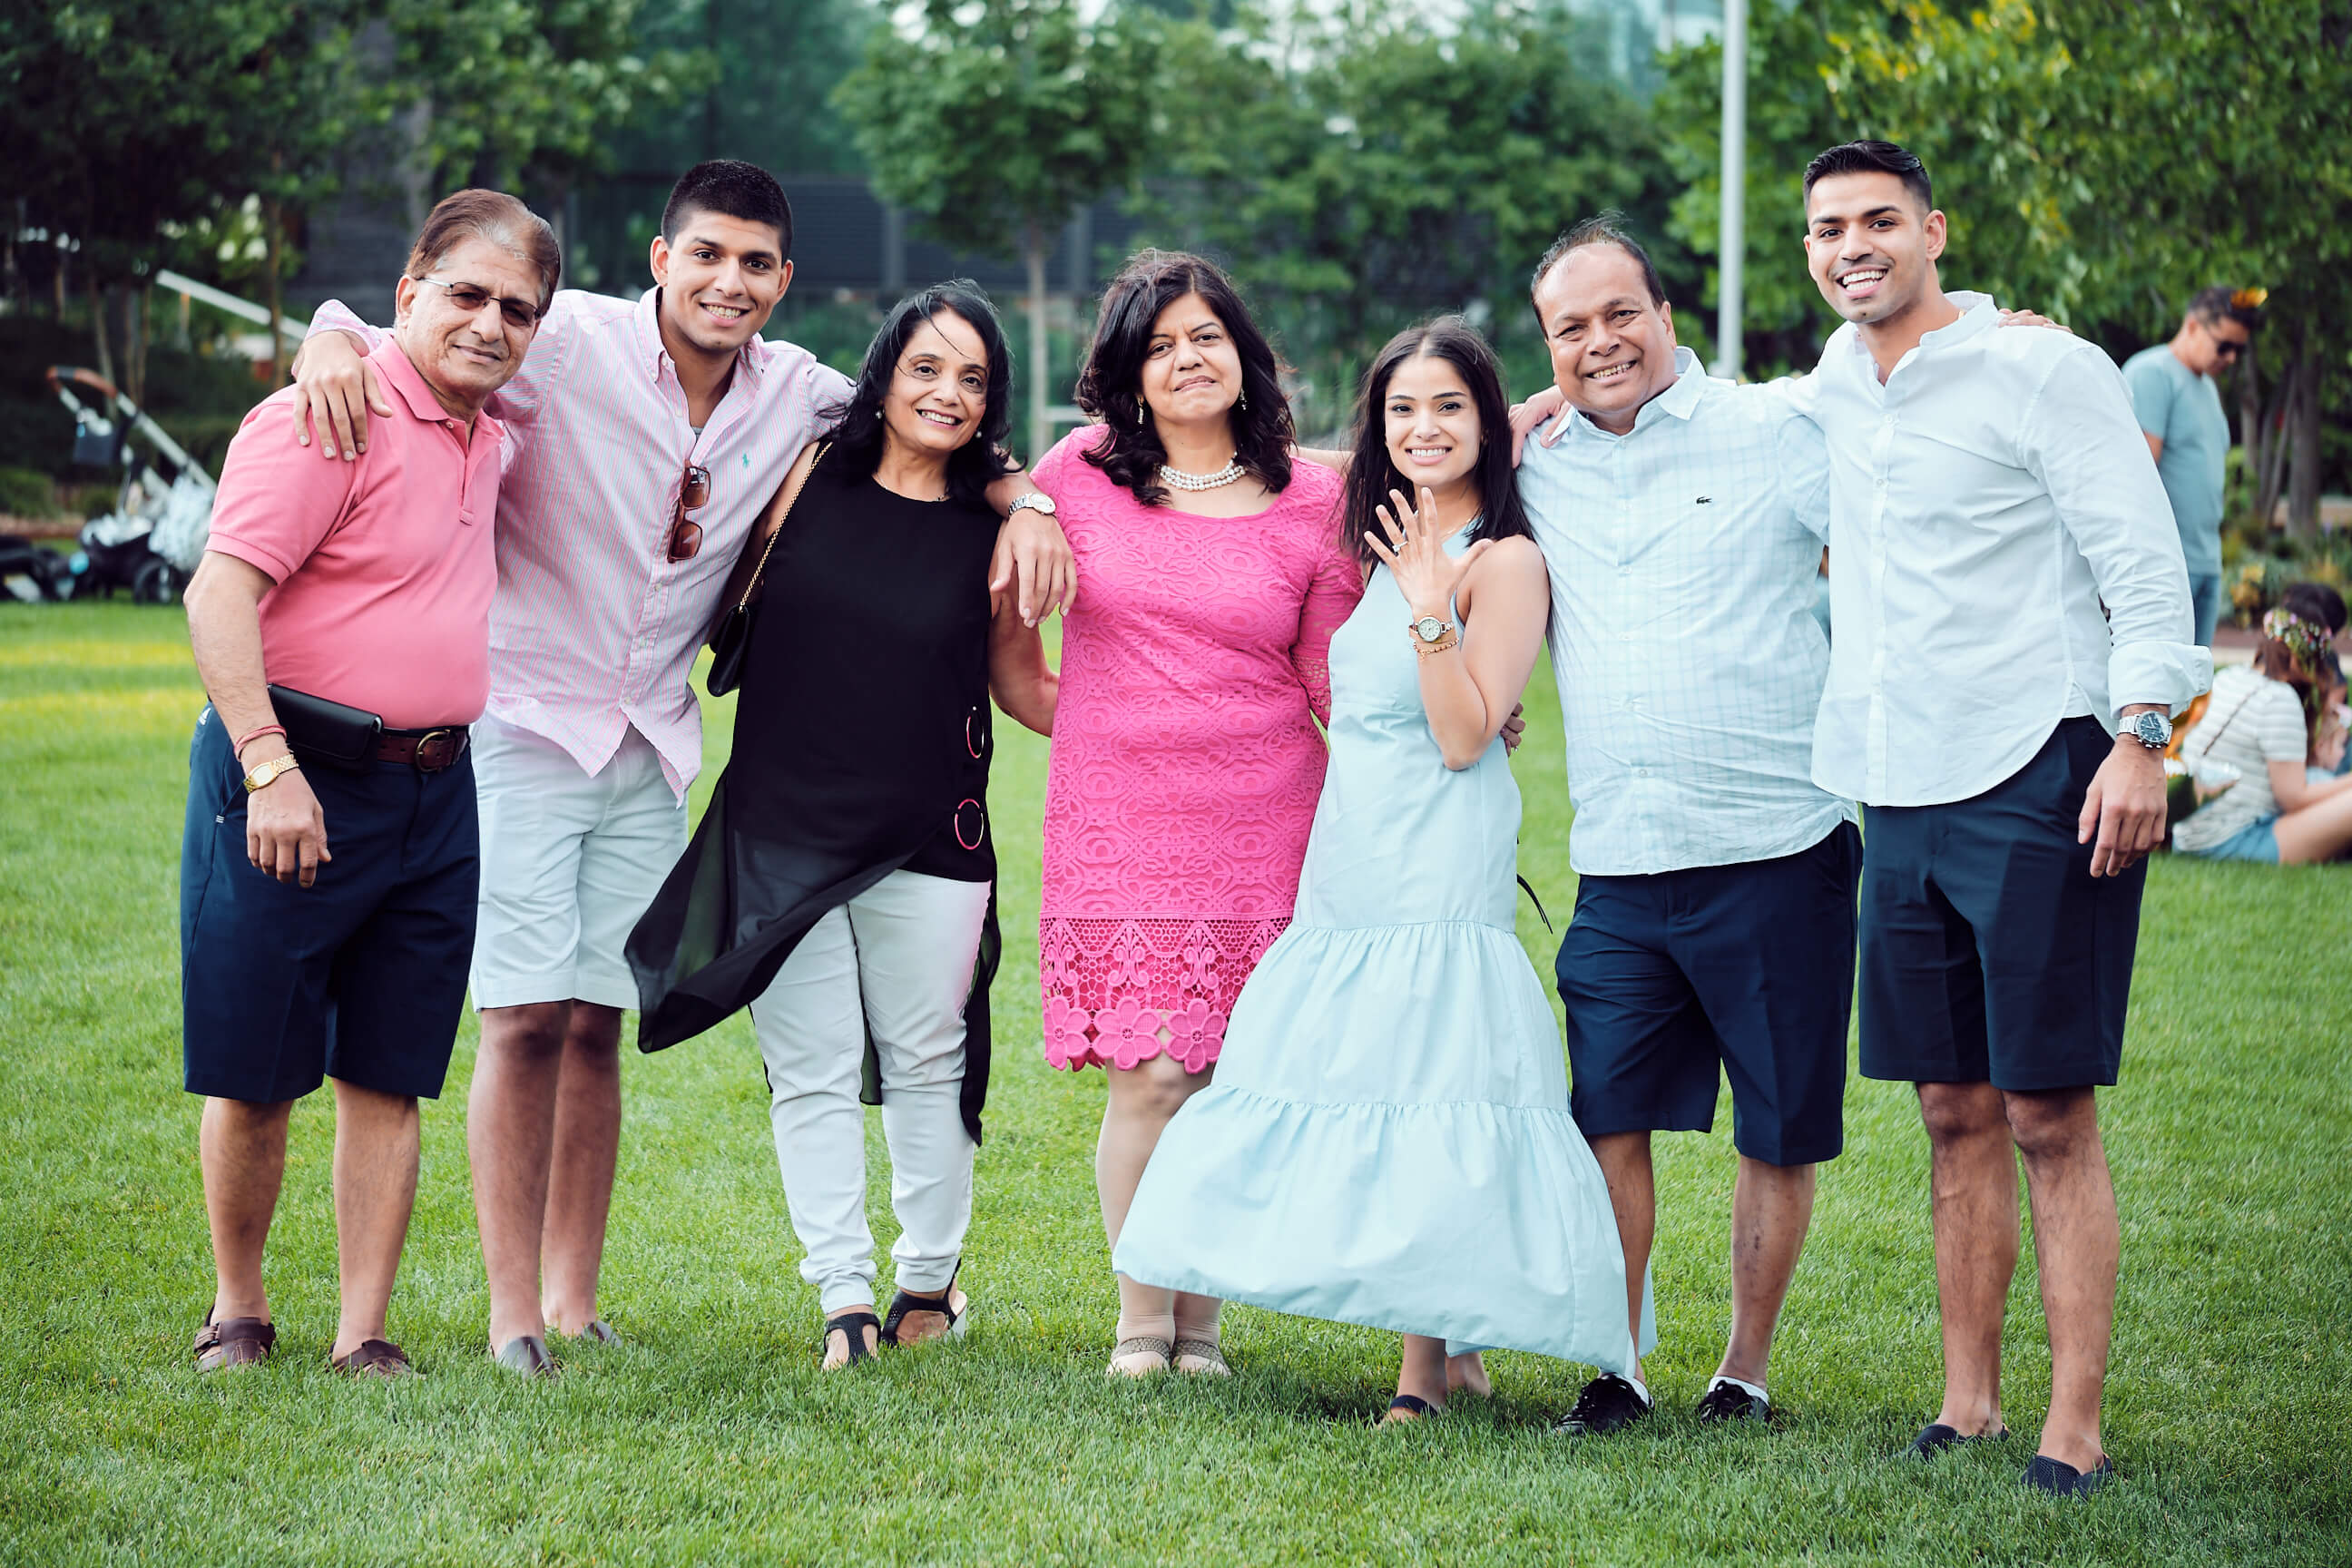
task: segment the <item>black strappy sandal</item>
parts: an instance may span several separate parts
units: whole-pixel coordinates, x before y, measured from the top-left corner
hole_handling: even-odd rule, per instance
[[[876,1359],[875,1352],[866,1347],[863,1331],[869,1327],[879,1328],[880,1321],[870,1310],[862,1308],[835,1315],[825,1320],[824,1327],[824,1340],[827,1342],[834,1331],[843,1331],[848,1349],[847,1360],[838,1371],[863,1362]],[[825,1352],[824,1344],[821,1342],[820,1353],[821,1361]]]
[[[1401,1394],[1393,1397],[1389,1407],[1389,1414],[1383,1416],[1381,1425],[1402,1425],[1420,1421],[1443,1413],[1443,1408],[1415,1395]]]
[[[896,1292],[879,1333],[880,1344],[899,1347],[898,1331],[907,1316],[918,1312],[937,1312],[947,1320],[947,1329],[936,1338],[962,1339],[968,1325],[969,1300],[961,1310],[952,1306],[956,1279],[961,1275],[960,1260],[946,1288],[935,1296],[919,1295],[901,1289]]]

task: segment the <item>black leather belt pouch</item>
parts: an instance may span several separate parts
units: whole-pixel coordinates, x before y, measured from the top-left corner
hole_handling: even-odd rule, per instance
[[[321,765],[345,772],[362,772],[370,767],[385,726],[380,715],[274,684],[267,689],[278,722],[284,727],[289,749],[305,766]]]

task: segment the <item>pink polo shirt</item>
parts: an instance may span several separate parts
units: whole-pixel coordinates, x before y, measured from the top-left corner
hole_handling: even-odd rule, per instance
[[[469,723],[481,717],[488,695],[489,612],[498,580],[493,528],[504,431],[488,415],[477,417],[469,443],[462,424],[446,414],[397,343],[387,341],[369,355],[391,390],[395,413],[372,423],[368,448],[355,462],[322,461],[315,447],[298,445],[292,416],[295,389],[281,389],[249,413],[229,447],[218,487],[206,549],[246,562],[274,579],[258,605],[264,668],[269,682],[378,713],[391,729]]]

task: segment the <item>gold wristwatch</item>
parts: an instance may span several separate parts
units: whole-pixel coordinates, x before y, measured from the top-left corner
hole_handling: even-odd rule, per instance
[[[1460,639],[1458,630],[1451,621],[1432,616],[1420,616],[1408,624],[1416,653],[1425,656],[1458,647]]]
[[[245,790],[249,794],[267,786],[286,773],[299,769],[301,764],[290,752],[259,764],[245,776],[243,783]]]

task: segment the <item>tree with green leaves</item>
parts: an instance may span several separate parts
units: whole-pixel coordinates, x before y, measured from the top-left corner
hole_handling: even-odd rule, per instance
[[[1528,309],[1528,279],[1537,257],[1563,227],[1602,208],[1623,209],[1644,232],[1657,236],[1666,217],[1666,164],[1640,106],[1591,64],[1589,25],[1560,10],[1487,1],[1443,31],[1409,6],[1363,5],[1334,15],[1245,13],[1239,32],[1183,34],[1168,57],[1172,97],[1204,110],[1171,145],[1174,179],[1152,184],[1145,213],[1149,233],[1176,242],[1205,246],[1239,260],[1252,292],[1291,328],[1290,354],[1310,371],[1307,417],[1328,429],[1340,422],[1356,370],[1408,319],[1436,310],[1463,310],[1496,337],[1524,382],[1549,377]],[[1679,247],[1664,239],[1656,258],[1669,277],[1683,272]]]
[[[1813,153],[1836,142],[1870,135],[1905,143],[1926,160],[1952,223],[1945,277],[2134,342],[2168,337],[2191,291],[2217,279],[2269,287],[2272,300],[2241,378],[2242,426],[2259,514],[2267,518],[2284,482],[2294,529],[2315,529],[2324,459],[2322,406],[2352,405],[2352,13],[2328,0],[1998,0],[1966,9],[1946,0],[1810,0],[1750,13],[1746,288],[1748,362],[1784,369],[1806,366],[1833,322],[1806,272],[1800,242],[1802,166]],[[1674,209],[1676,232],[1701,255],[1717,249],[1720,47],[1712,43],[1679,52],[1655,108],[1676,167],[1690,183]],[[2261,367],[2275,365],[2265,398]]]
[[[840,83],[833,100],[853,125],[879,193],[951,247],[1025,259],[1028,278],[1030,459],[1046,445],[1045,260],[1048,247],[1076,209],[1132,181],[1154,142],[1151,16],[1112,7],[1089,22],[1071,0],[926,0],[919,32],[877,27],[860,68]]]
[[[372,0],[383,13],[394,46],[392,68],[375,88],[376,102],[393,111],[421,109],[421,143],[414,150],[436,190],[476,184],[525,194],[560,226],[564,199],[581,172],[602,165],[606,132],[646,106],[675,103],[710,75],[713,64],[705,51],[663,47],[640,54],[633,25],[643,0]]]
[[[329,182],[328,152],[348,133],[350,44],[357,0],[75,0],[74,4],[9,11],[0,29],[0,161],[33,221],[72,237],[76,265],[90,300],[95,351],[102,374],[123,381],[135,399],[144,394],[139,307],[168,232],[232,212],[250,194],[262,199],[269,260],[264,278],[276,310],[286,203],[317,194]],[[109,327],[120,302],[124,352],[117,367]]]

